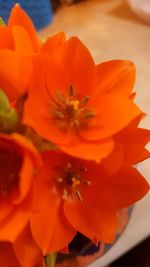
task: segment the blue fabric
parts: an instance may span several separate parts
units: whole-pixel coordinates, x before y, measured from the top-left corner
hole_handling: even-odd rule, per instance
[[[0,17],[2,17],[6,24],[11,10],[15,3],[19,3],[22,8],[26,11],[31,18],[37,30],[38,30],[44,27],[50,23],[52,19],[52,8],[51,1],[49,0],[0,0]]]

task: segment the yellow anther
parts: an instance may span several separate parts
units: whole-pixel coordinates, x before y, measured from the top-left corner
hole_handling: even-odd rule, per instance
[[[80,102],[79,100],[71,100],[69,104],[72,106],[73,106],[74,110],[78,110]]]
[[[64,188],[62,197],[65,201],[67,198],[68,194],[66,189],[65,190]]]
[[[83,199],[81,194],[80,191],[76,190],[76,194],[78,198],[80,201],[81,202],[83,202]]]
[[[72,178],[73,185],[71,186],[75,187],[81,183],[80,180],[75,177]]]

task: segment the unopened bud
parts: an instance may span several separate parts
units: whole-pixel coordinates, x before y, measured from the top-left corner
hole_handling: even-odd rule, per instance
[[[0,17],[0,26],[4,26],[5,28],[6,25],[2,17]]]
[[[10,107],[11,107],[7,96],[4,92],[4,91],[0,89],[0,112],[3,111],[10,109]]]

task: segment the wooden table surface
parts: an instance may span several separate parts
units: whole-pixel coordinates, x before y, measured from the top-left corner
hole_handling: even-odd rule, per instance
[[[127,59],[131,60],[136,64],[137,70],[137,78],[135,86],[137,93],[136,102],[148,115],[143,121],[141,125],[146,128],[150,128],[150,25],[146,24],[132,13],[125,0],[91,0],[87,1],[84,1],[79,4],[61,7],[55,14],[52,23],[46,28],[39,32],[39,36],[44,39],[53,34],[60,31],[65,31],[68,37],[75,35],[79,37],[91,51],[96,63],[113,59]],[[150,193],[146,198],[137,204],[135,208],[128,226],[120,239],[108,253],[95,263],[89,266],[94,267],[101,267],[112,261],[134,246],[150,234]],[[140,164],[140,170],[150,182],[150,160],[146,160],[144,163]]]

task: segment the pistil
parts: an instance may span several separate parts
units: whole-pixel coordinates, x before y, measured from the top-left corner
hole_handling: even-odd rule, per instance
[[[58,127],[59,127],[64,130],[64,129],[68,127],[68,126],[78,128],[83,125],[87,125],[90,123],[91,119],[95,117],[96,115],[92,110],[87,107],[87,105],[91,97],[87,96],[83,97],[80,101],[77,97],[75,93],[74,87],[71,85],[69,89],[69,92],[67,96],[63,95],[61,92],[57,91],[56,94],[56,99],[54,102],[55,106],[54,108],[53,115],[56,120]]]
[[[83,198],[81,193],[80,190],[81,187],[87,185],[87,186],[91,186],[91,181],[86,179],[85,179],[83,174],[88,171],[88,169],[84,167],[80,168],[78,171],[74,169],[74,167],[72,163],[68,162],[64,168],[62,169],[62,173],[56,178],[56,182],[58,186],[58,191],[61,192],[62,198],[63,200],[67,200],[68,197],[72,197],[75,196],[81,202],[83,202]]]

